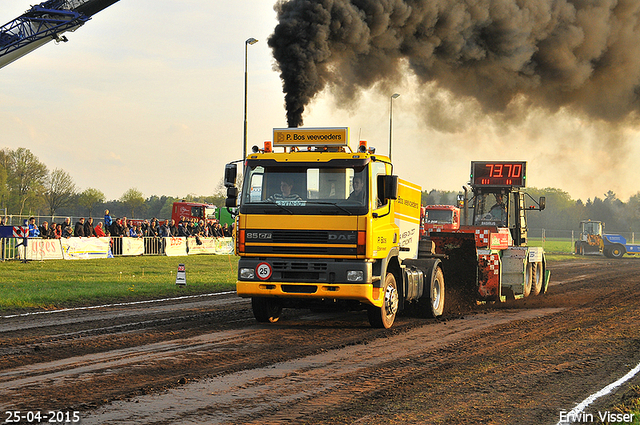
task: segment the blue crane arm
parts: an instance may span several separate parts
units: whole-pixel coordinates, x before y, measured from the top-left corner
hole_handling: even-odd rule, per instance
[[[95,14],[119,0],[48,0],[31,8],[21,16],[0,27],[0,68],[5,66],[52,40],[61,41],[68,41],[61,35],[67,31],[73,31],[84,24]]]
[[[82,14],[86,16],[90,17],[104,9],[119,1],[120,0],[85,0],[82,4],[72,8],[73,10]]]

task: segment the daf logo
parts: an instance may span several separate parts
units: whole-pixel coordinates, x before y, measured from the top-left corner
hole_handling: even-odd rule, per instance
[[[350,242],[355,241],[356,237],[355,235],[351,234],[347,235],[343,234],[329,234],[328,237],[329,241],[341,241]]]

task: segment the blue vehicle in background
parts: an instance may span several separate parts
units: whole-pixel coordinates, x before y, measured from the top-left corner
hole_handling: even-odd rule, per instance
[[[588,255],[590,254],[603,255],[609,258],[622,258],[626,253],[631,254],[640,254],[640,245],[632,244],[628,244],[626,238],[617,234],[608,234],[604,233],[604,223],[599,221],[583,220],[580,224],[580,233],[579,240],[575,242],[575,253],[581,255]]]

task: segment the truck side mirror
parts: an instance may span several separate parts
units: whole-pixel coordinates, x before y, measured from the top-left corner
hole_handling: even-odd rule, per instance
[[[540,211],[544,210],[546,207],[546,197],[542,196],[541,198],[540,196],[539,203]]]
[[[228,207],[235,207],[237,206],[238,188],[234,186],[230,187],[227,187],[227,197],[225,202],[225,206]]]
[[[378,198],[382,200],[397,199],[398,187],[398,176],[394,175],[378,175],[377,179],[378,193]]]
[[[231,164],[226,164],[225,168],[224,181],[224,186],[228,188],[233,187],[236,185],[237,173],[237,164],[233,163],[229,163]]]
[[[227,197],[225,203],[225,207],[237,207],[238,188],[236,187],[237,171],[237,164],[233,163],[225,165],[224,185],[227,189]]]

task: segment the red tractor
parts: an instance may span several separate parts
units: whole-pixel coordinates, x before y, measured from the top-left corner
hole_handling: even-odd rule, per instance
[[[526,215],[528,211],[536,210],[540,211],[545,208],[545,198],[541,197],[538,202],[521,190],[526,184],[526,162],[485,162],[473,161],[471,165],[471,179],[469,184],[472,190],[472,198],[463,200],[464,217],[469,221],[452,231],[431,232],[432,249],[446,258],[444,262],[446,281],[459,280],[452,285],[465,290],[467,296],[477,301],[503,301],[507,298],[519,298],[546,293],[550,273],[547,269],[543,247],[528,247],[528,239]]]

